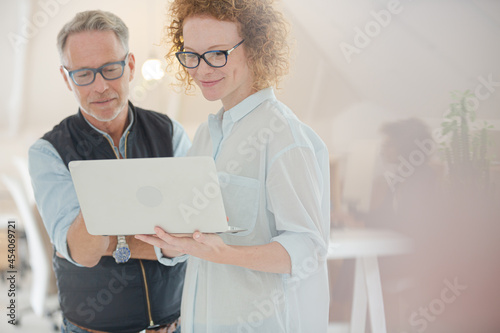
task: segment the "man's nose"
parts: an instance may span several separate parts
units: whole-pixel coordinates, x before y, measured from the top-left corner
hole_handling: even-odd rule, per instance
[[[109,86],[108,81],[109,80],[104,79],[104,78],[101,73],[96,73],[95,81],[93,83],[94,90],[101,93],[108,89]]]

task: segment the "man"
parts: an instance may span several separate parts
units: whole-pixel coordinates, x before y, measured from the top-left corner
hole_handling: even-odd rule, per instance
[[[128,49],[128,29],[121,19],[112,13],[100,11],[80,12],[63,27],[58,36],[58,45],[62,65],[60,70],[67,86],[74,94],[79,104],[78,113],[63,120],[29,149],[30,172],[38,208],[55,249],[53,265],[56,274],[63,319],[62,332],[138,332],[144,329],[148,332],[174,332],[180,313],[180,304],[186,257],[173,252],[166,259],[159,250],[130,236],[93,236],[87,232],[68,168],[68,163],[74,160],[181,156],[185,154],[191,144],[180,124],[162,114],[138,108],[128,101],[129,83],[134,77],[135,57]]]

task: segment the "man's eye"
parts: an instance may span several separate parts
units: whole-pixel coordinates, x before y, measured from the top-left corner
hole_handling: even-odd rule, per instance
[[[73,75],[79,78],[84,78],[90,75],[91,75],[92,72],[90,71],[80,71]]]

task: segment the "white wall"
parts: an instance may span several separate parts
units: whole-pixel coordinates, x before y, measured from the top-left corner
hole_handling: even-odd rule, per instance
[[[299,56],[296,70],[302,82],[308,82],[301,87],[307,94],[299,94],[300,89],[296,81],[288,91],[298,96],[310,95],[316,86],[319,90],[315,110],[308,110],[304,118],[309,119],[320,131],[334,153],[336,146],[346,146],[346,142],[337,137],[332,124],[338,115],[343,114],[343,118],[351,118],[344,113],[360,113],[361,117],[353,117],[353,121],[335,127],[353,126],[352,131],[356,132],[356,121],[361,131],[372,123],[371,130],[387,117],[413,115],[433,119],[432,124],[438,124],[451,101],[450,92],[454,90],[474,90],[490,77],[496,85],[491,92],[482,87],[479,91],[488,96],[480,100],[477,116],[487,119],[499,119],[500,112],[500,45],[497,41],[500,30],[500,2],[491,0],[467,1],[449,1],[371,0],[339,1],[309,0],[305,1],[286,1],[287,7],[293,15],[298,34]],[[305,103],[292,98],[293,103]],[[322,84],[315,83],[318,78]]]

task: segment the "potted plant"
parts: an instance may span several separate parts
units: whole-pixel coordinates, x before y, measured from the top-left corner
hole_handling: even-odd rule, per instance
[[[452,191],[459,190],[473,191],[469,193],[491,194],[493,190],[493,186],[490,181],[490,157],[487,152],[491,142],[488,131],[494,127],[485,121],[479,122],[476,117],[476,111],[473,106],[468,100],[475,96],[470,90],[464,92],[456,91],[451,93],[453,101],[450,105],[450,111],[445,115],[444,120],[441,124],[441,134],[445,140],[440,144],[446,161],[447,169],[447,179]]]

